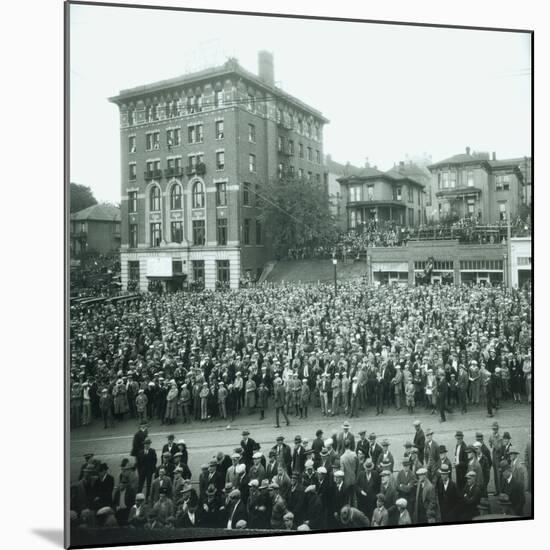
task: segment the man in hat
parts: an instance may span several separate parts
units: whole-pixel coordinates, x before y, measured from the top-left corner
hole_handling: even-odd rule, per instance
[[[167,487],[161,487],[159,491],[159,498],[153,506],[152,511],[156,516],[158,522],[164,526],[168,523],[168,518],[174,516],[175,509],[174,504],[172,500],[168,495],[168,491]]]
[[[151,511],[150,506],[146,504],[146,499],[144,493],[138,493],[135,497],[135,503],[131,508],[128,517],[128,525],[138,528],[144,528],[148,522]]]
[[[317,483],[317,477],[315,471],[315,462],[311,459],[307,459],[305,463],[305,470],[303,474],[301,479],[301,483],[304,488]]]
[[[376,466],[379,471],[386,469],[392,473],[394,469],[394,458],[392,454],[389,450],[389,446],[390,444],[388,440],[384,439],[381,444],[383,450],[381,454],[379,455]]]
[[[457,513],[457,520],[470,522],[475,517],[478,515],[478,508],[481,498],[481,491],[476,479],[476,472],[473,470],[469,470],[466,475],[466,484],[463,490],[462,490]]]
[[[290,447],[284,443],[284,436],[280,435],[276,439],[276,444],[272,449],[276,454],[276,460],[278,464],[282,465],[289,475],[292,471],[292,453]]]
[[[314,467],[318,467],[321,462],[321,458],[320,454],[324,445],[323,434],[323,430],[319,429],[316,432],[316,438],[312,441],[311,448],[314,454],[313,459],[314,463]]]
[[[427,470],[427,476],[430,481],[432,481],[439,458],[439,446],[433,439],[433,431],[430,427],[426,431],[426,440],[424,450],[424,465]]]
[[[389,523],[389,517],[387,509],[385,507],[385,496],[381,493],[376,495],[376,506],[373,512],[372,519],[371,523],[372,527],[378,527],[387,526]]]
[[[269,494],[271,498],[271,514],[270,525],[271,529],[277,529],[281,530],[284,529],[284,524],[283,517],[288,511],[285,500],[279,493],[279,484],[273,481],[269,486]]]
[[[135,501],[136,495],[132,488],[129,486],[128,481],[125,477],[121,477],[118,487],[115,489],[113,497],[113,506],[119,527],[128,525],[128,520],[130,511]]]
[[[238,522],[242,520],[247,521],[247,513],[245,504],[241,498],[241,492],[237,489],[235,489],[229,493],[229,504],[226,508],[226,516],[225,527],[228,529],[235,529]]]
[[[84,464],[81,467],[79,477],[79,482],[84,476],[84,471],[86,467],[90,464],[91,464],[91,461],[95,454],[91,453],[85,453],[83,456],[85,460]]]
[[[222,515],[224,512],[224,507],[222,510],[222,503],[219,497],[217,489],[214,485],[209,485],[205,493],[206,497],[199,508],[201,508],[201,526],[213,528],[219,528],[223,526],[223,519]]]
[[[456,512],[459,501],[459,493],[456,484],[451,478],[451,468],[447,463],[442,463],[438,471],[438,478],[436,484],[436,492],[438,500],[441,517],[441,521],[445,523],[448,522],[456,521]]]
[[[163,446],[162,451],[163,455],[167,452],[171,454],[172,456],[178,451],[178,447],[175,443],[175,437],[172,433],[167,436],[167,443]]]
[[[157,458],[156,451],[151,446],[151,440],[147,437],[144,441],[144,446],[142,450],[137,453],[136,460],[136,464],[138,472],[138,492],[142,493],[145,483],[147,486],[145,494],[147,498],[149,498],[151,487],[153,474],[154,474],[157,462]]]
[[[380,444],[376,440],[376,435],[373,431],[369,436],[369,449],[367,457],[371,459],[374,464],[377,465],[379,460],[380,455],[383,453],[383,449]]]
[[[253,439],[249,437],[250,433],[246,428],[242,433],[242,437],[241,446],[243,450],[242,459],[246,466],[247,470],[252,466],[253,462],[253,458],[254,450],[256,443]]]
[[[525,496],[525,491],[521,480],[514,478],[513,469],[508,463],[504,463],[502,470],[502,492],[508,496],[514,515],[519,516],[524,516]]]
[[[525,492],[527,488],[527,473],[524,465],[520,461],[519,455],[520,455],[518,448],[512,446],[508,450],[509,461],[511,469],[512,474],[514,478],[521,486],[523,491]]]
[[[346,489],[351,489],[353,490],[356,484],[357,476],[359,465],[359,461],[356,453],[355,453],[350,449],[351,441],[347,438],[344,442],[344,452],[340,458],[340,467],[344,474],[344,485]]]
[[[482,466],[484,481],[484,492],[483,496],[487,497],[487,488],[490,480],[490,476],[492,465],[492,454],[490,450],[484,442],[484,437],[482,432],[478,431],[476,434],[476,440],[480,445],[481,454],[484,458],[484,460],[480,462]]]
[[[132,447],[130,455],[137,458],[139,452],[143,450],[144,446],[144,442],[148,435],[148,425],[146,421],[141,421],[138,430],[135,434],[133,438]]]
[[[303,472],[305,464],[306,456],[305,450],[302,444],[302,439],[300,435],[296,435],[294,441],[295,446],[292,453],[291,470],[292,472],[296,472],[300,474]]]
[[[477,439],[472,446],[476,454],[476,457],[481,468],[482,473],[481,484],[482,497],[484,498],[488,497],[487,488],[490,478],[490,473],[492,464],[490,461],[490,456],[488,457],[482,451],[482,443]]]
[[[338,517],[339,512],[343,506],[351,504],[352,496],[352,487],[346,488],[344,482],[344,473],[341,469],[334,472],[334,483],[332,488],[331,509],[331,523],[333,526],[337,526],[339,515]]]
[[[261,462],[263,456],[261,452],[258,451],[253,454],[253,464],[249,472],[249,476],[250,480],[254,480],[254,479],[258,481],[258,486],[266,476],[266,472],[264,467]]]
[[[315,484],[313,484],[306,487],[304,491],[304,522],[308,525],[311,530],[316,530],[324,528],[326,524],[326,520],[321,500],[317,492],[317,488]]]
[[[327,416],[329,413],[329,394],[331,390],[331,384],[328,377],[327,373],[322,373],[319,387],[319,391],[321,407],[321,411],[323,416]]]
[[[109,469],[107,464],[104,462],[99,465],[99,474],[96,489],[96,508],[106,507],[112,507],[113,503],[112,499],[114,488],[114,477],[109,473]]]
[[[451,460],[447,457],[447,450],[445,445],[439,445],[439,458],[435,466],[434,472],[434,476],[432,482],[436,487],[439,476],[439,470],[443,464],[446,464],[449,468],[450,471],[452,471],[452,464]]]
[[[103,421],[104,425],[104,429],[106,429],[113,426],[113,417],[112,413],[113,403],[113,399],[107,388],[103,388],[101,391],[101,395],[99,399],[99,407],[100,411]]]
[[[417,448],[418,454],[418,459],[423,465],[424,461],[424,456],[425,436],[424,432],[421,426],[421,422],[418,420],[416,420],[412,423],[415,429],[415,433],[413,441],[413,445]]]
[[[236,469],[237,474],[237,478],[235,482],[235,488],[240,491],[240,498],[246,506],[246,504],[248,497],[248,491],[249,489],[248,484],[250,480],[247,474],[246,470],[246,466],[243,464],[239,464]]]
[[[300,481],[300,474],[297,472],[293,472],[291,479],[291,485],[287,500],[287,509],[294,514],[295,520],[299,523],[301,523],[303,518],[305,501],[305,496],[304,489]]]
[[[410,456],[405,456],[402,460],[402,469],[397,473],[396,484],[397,494],[399,498],[406,499],[408,508],[412,512],[414,505],[414,495],[416,491],[416,475],[411,470]]]
[[[366,436],[366,429],[362,429],[358,432],[359,438],[356,444],[356,452],[361,451],[366,456],[364,457],[369,456],[369,449],[370,447],[369,442]]]
[[[459,492],[464,488],[466,481],[465,476],[467,471],[468,461],[466,450],[467,446],[464,441],[464,435],[461,430],[457,430],[455,434],[456,443],[454,455],[454,461],[457,488]]]
[[[274,391],[274,403],[276,418],[276,428],[280,428],[279,414],[282,413],[288,427],[289,423],[288,417],[285,411],[286,396],[286,392],[282,382],[281,378],[277,377],[274,382],[275,382]]]
[[[409,502],[404,498],[400,498],[396,500],[396,505],[398,513],[397,525],[401,526],[404,525],[409,525],[413,523],[411,519],[410,514],[407,508]]]
[[[238,476],[236,469],[240,462],[241,454],[234,452],[231,456],[232,465],[228,467],[225,478],[225,484],[230,483],[235,487],[235,483]]]
[[[160,496],[160,492],[162,488],[166,488],[166,494],[168,498],[172,498],[172,483],[168,475],[167,476],[165,468],[161,467],[158,472],[158,477],[152,482],[151,495],[151,504],[155,504],[159,500]]]
[[[416,524],[437,523],[440,519],[439,505],[434,487],[427,476],[428,470],[424,467],[417,470],[417,486],[414,511],[413,516],[413,522]]]
[[[471,445],[466,447],[467,461],[467,471],[473,471],[476,473],[476,477],[475,481],[482,492],[483,486],[483,472],[480,464],[478,458],[478,454],[474,446]]]

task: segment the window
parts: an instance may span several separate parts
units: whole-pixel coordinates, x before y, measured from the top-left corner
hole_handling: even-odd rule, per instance
[[[227,245],[227,218],[218,218],[216,226],[217,232],[217,241],[218,245]]]
[[[230,260],[216,260],[217,268],[217,278],[218,282],[228,284],[230,281]]]
[[[214,104],[216,108],[220,107],[222,106],[224,102],[223,97],[223,91],[219,90],[214,92]]]
[[[222,120],[220,121],[216,121],[215,126],[216,139],[220,140],[224,138],[224,121]]]
[[[160,160],[156,160],[158,161],[147,161],[146,164],[146,178],[149,178],[160,177]]]
[[[137,174],[136,165],[135,163],[131,163],[130,165],[129,163],[129,180],[136,180]]]
[[[262,227],[261,220],[257,219],[256,222],[256,245],[261,245],[263,236],[262,233]]]
[[[139,281],[140,275],[140,268],[139,261],[128,261],[128,276],[129,280],[135,281]]]
[[[130,248],[137,248],[138,246],[138,224],[129,224],[129,244]]]
[[[277,123],[282,123],[283,121],[283,112],[281,108],[277,109],[277,113],[276,118]]]
[[[192,191],[192,208],[204,208],[204,198],[205,200],[204,191],[204,184],[200,181],[196,181],[193,186]]]
[[[203,127],[202,123],[197,125],[191,126],[188,127],[188,143],[203,143]]]
[[[299,119],[298,124],[298,130],[300,134],[303,134],[304,132],[303,120],[301,119]]]
[[[356,202],[361,201],[361,186],[350,186],[349,189],[349,198],[350,202]]]
[[[449,174],[448,172],[444,172],[441,174],[442,186],[444,188],[448,188],[449,186]]]
[[[312,149],[311,147],[307,147],[307,159],[308,161],[312,161],[313,158],[312,153]]]
[[[252,172],[256,172],[256,156],[253,154],[249,154],[249,171]]]
[[[192,265],[193,281],[198,282],[203,282],[204,280],[204,260],[194,260],[193,262],[192,260]]]
[[[225,167],[225,155],[223,151],[219,151],[221,152],[216,152],[216,169],[219,170],[223,170]]]
[[[244,219],[243,228],[243,244],[246,245],[250,245],[250,219]]]
[[[171,189],[170,200],[171,210],[182,210],[182,187],[178,184],[174,184]]]
[[[182,274],[183,270],[183,264],[182,260],[172,260],[172,270],[173,274]]]
[[[283,142],[284,144],[283,138],[282,136],[278,136],[278,150],[279,152],[283,152]]]
[[[167,159],[167,174],[166,172],[167,177],[181,175],[181,157],[174,157],[176,158],[171,158]]]
[[[283,178],[284,172],[284,167],[283,163],[278,163],[278,178],[281,179]]]
[[[193,240],[193,244],[201,246],[205,244],[205,220],[193,220],[192,224]]]
[[[401,201],[402,199],[402,190],[401,186],[399,186],[395,188],[394,193],[394,200]]]
[[[248,183],[243,183],[243,205],[248,206],[250,205],[250,184]]]
[[[131,191],[129,192],[128,193],[128,211],[129,213],[133,213],[137,212],[137,195],[138,195],[137,191]]]
[[[136,136],[129,136],[128,141],[128,147],[129,153],[135,153],[136,151]]]
[[[307,128],[306,132],[307,132],[306,134],[309,138],[312,134],[312,127],[311,123],[308,122],[306,128]]]
[[[321,164],[321,155],[319,150],[316,150],[316,162],[317,164]]]
[[[288,143],[288,151],[289,155],[293,156],[294,154],[294,142],[291,140],[289,140]]]
[[[171,242],[178,243],[182,243],[183,239],[183,223],[180,221],[172,221],[171,224]]]
[[[510,187],[509,175],[497,175],[496,177],[495,175],[495,180],[496,190],[499,191],[508,191]]]
[[[523,257],[519,256],[517,258],[517,265],[520,266],[530,266],[532,262],[531,261],[531,256],[527,257]]]
[[[307,181],[309,182],[313,181],[312,180],[313,175],[311,171],[308,171],[307,176]]]
[[[153,132],[151,133],[147,133],[146,136],[146,149],[149,150],[158,150],[160,147],[160,133],[158,132]]]
[[[175,100],[169,101],[166,104],[166,114],[167,118],[172,118],[178,116],[179,116],[178,99],[173,99]]]
[[[197,168],[197,166],[203,164],[203,156],[202,154],[200,155],[192,155],[188,156],[188,169],[190,172],[194,172]]]
[[[449,187],[451,188],[455,188],[456,186],[457,179],[457,175],[456,171],[452,171],[449,175]]]
[[[499,220],[502,221],[506,221],[506,214],[507,216],[506,209],[506,203],[502,202],[500,202],[499,205]]]
[[[194,111],[197,112],[201,112],[202,110],[202,105],[203,99],[202,95],[196,95],[194,98]]]
[[[289,177],[293,178],[295,174],[295,167],[293,165],[289,165],[288,168]]]
[[[159,247],[161,242],[161,224],[157,222],[150,224],[150,238],[151,246],[154,247]]]
[[[467,186],[469,187],[473,187],[474,185],[474,174],[472,170],[469,170],[467,173]]]
[[[216,184],[216,206],[226,206],[227,204],[227,183],[225,182],[219,182],[217,183]]]
[[[316,183],[319,184],[321,183],[321,175],[317,173],[318,174],[315,174]]]
[[[413,189],[411,185],[409,185],[407,186],[408,192],[408,200],[409,202],[413,202],[414,200],[413,193]]]
[[[304,158],[304,147],[302,143],[300,143],[299,146],[299,158]]]
[[[169,150],[172,147],[179,146],[181,141],[181,133],[179,128],[175,129],[173,129],[167,130],[167,144]]]
[[[468,199],[467,204],[467,211],[469,216],[474,216],[475,210],[475,199]]]
[[[374,196],[374,185],[370,184],[372,185],[367,185],[367,200],[373,200]]]
[[[160,188],[156,185],[155,185],[151,188],[150,193],[150,210],[153,211],[160,211],[161,209],[161,193]]]
[[[133,125],[135,120],[134,119],[135,112],[133,108],[130,108],[128,111],[128,123],[130,126]]]
[[[248,138],[249,142],[255,143],[256,141],[256,132],[255,125],[253,124],[248,124]]]
[[[303,179],[304,175],[304,170],[301,168],[299,168],[298,171],[298,177],[299,179]]]
[[[146,121],[149,122],[153,121],[152,107],[151,105],[147,105],[145,111]]]
[[[249,111],[253,112],[254,110],[255,99],[253,94],[252,93],[248,93],[248,102],[247,106]]]

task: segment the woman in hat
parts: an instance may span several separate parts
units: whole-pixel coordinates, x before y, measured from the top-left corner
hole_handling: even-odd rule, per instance
[[[244,406],[247,408],[248,414],[252,414],[252,410],[256,405],[256,384],[253,378],[252,372],[250,373],[246,382],[245,387],[245,402]]]
[[[113,397],[114,415],[117,420],[122,421],[125,415],[129,410],[126,387],[125,387],[122,379],[118,379],[113,389]]]

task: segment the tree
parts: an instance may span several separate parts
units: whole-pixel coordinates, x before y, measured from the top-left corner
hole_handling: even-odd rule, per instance
[[[93,194],[89,186],[80,185],[72,182],[70,184],[70,211],[71,213],[80,211],[90,206],[96,205],[97,201],[93,195]]]
[[[334,242],[336,231],[335,221],[331,215],[329,197],[324,186],[319,182],[309,181],[305,179],[285,178],[268,182],[262,188],[260,198],[263,209],[261,219],[271,240],[277,255],[285,255],[291,247],[313,247]]]

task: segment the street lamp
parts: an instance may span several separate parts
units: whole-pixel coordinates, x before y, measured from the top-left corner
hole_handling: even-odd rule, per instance
[[[334,266],[334,294],[336,298],[337,292],[337,259],[333,257],[332,262]]]

